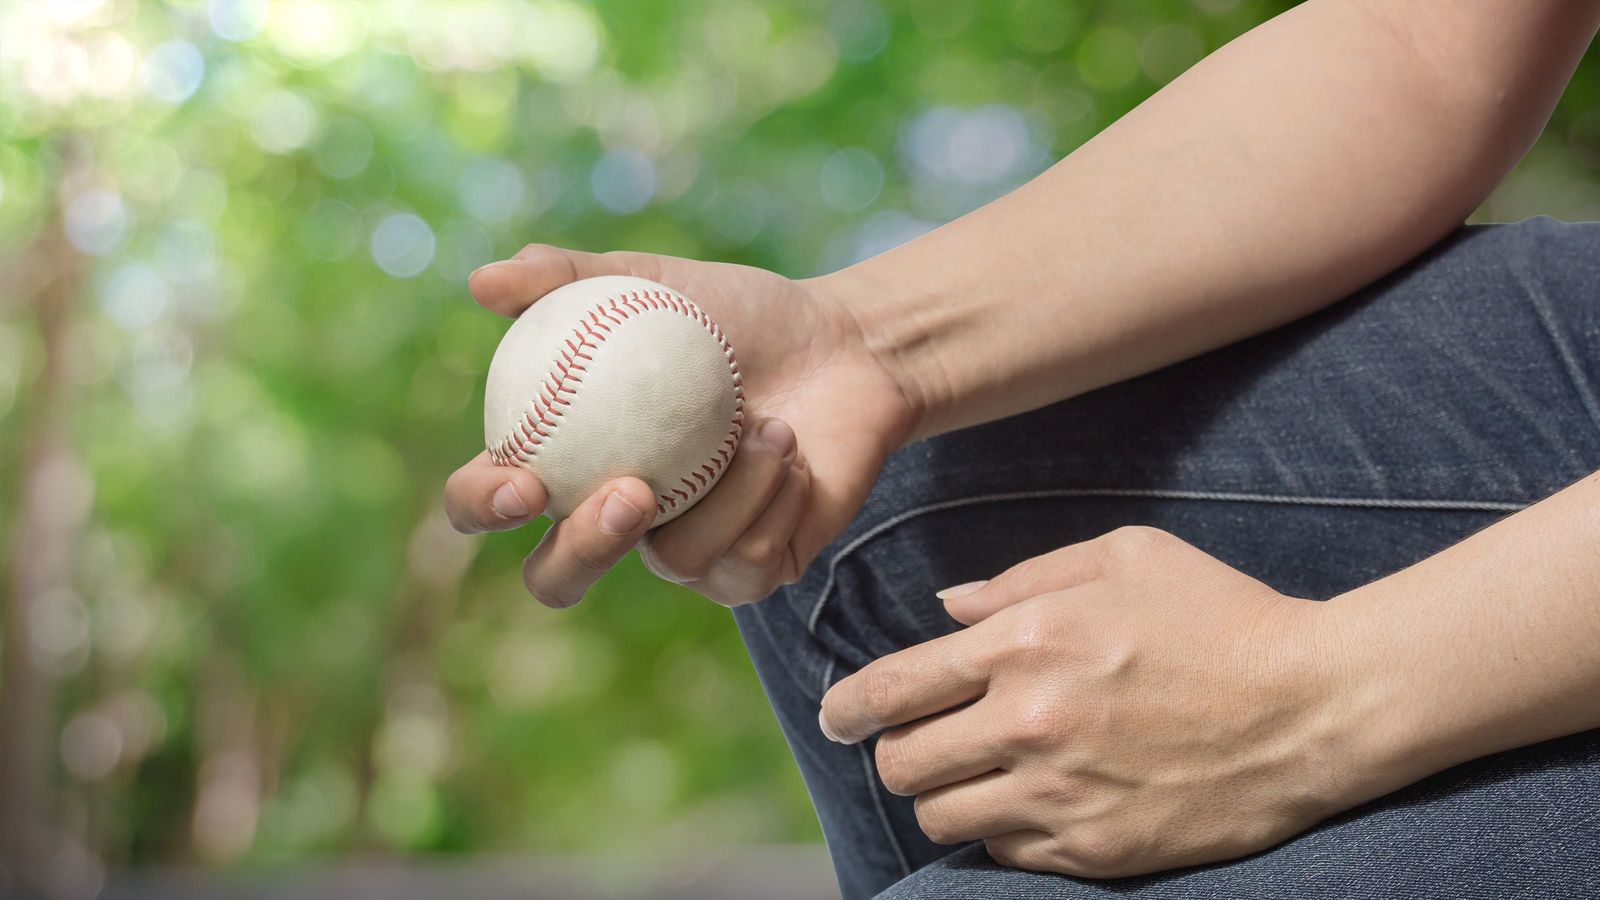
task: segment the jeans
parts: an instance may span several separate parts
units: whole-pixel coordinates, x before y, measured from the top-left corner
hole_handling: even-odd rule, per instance
[[[1133,878],[1100,881],[1001,868],[977,844],[955,849],[932,844],[917,827],[911,800],[889,794],[875,775],[872,741],[848,747],[826,741],[816,726],[821,694],[872,660],[955,630],[933,591],[989,577],[1024,559],[1134,523],[1163,528],[1287,594],[1323,600],[1423,559],[1600,467],[1600,225],[1537,219],[1513,225],[1464,228],[1392,276],[1312,317],[1188,361],[1033,412],[909,445],[891,458],[859,517],[795,584],[735,613],[739,627],[814,800],[845,898],[931,898],[1506,897],[1600,897],[1600,729],[1471,761],[1339,816],[1279,846],[1244,859]]]

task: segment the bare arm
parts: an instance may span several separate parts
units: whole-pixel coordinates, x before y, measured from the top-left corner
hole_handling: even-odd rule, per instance
[[[1557,0],[1527,3],[1310,0],[1214,53],[1027,186],[920,239],[812,284],[856,311],[871,342],[896,371],[920,417],[914,436],[924,436],[1020,412],[1166,365],[1306,315],[1398,267],[1462,222],[1535,140],[1600,21],[1600,3]]]
[[[512,316],[573,278],[609,274],[641,275],[682,290],[713,314],[739,349],[752,426],[779,419],[775,442],[750,441],[706,503],[649,534],[646,557],[656,571],[730,605],[757,599],[802,571],[857,513],[886,456],[907,440],[1016,413],[1154,369],[1310,313],[1399,266],[1463,220],[1533,141],[1600,19],[1597,0],[1310,0],[1218,51],[1027,186],[916,241],[834,275],[797,283],[758,270],[636,253],[591,254],[537,244],[473,274],[472,292],[484,306]],[[618,477],[547,536],[524,564],[529,591],[555,605],[570,605],[650,529],[654,496],[643,481]],[[465,531],[516,529],[543,511],[545,490],[528,472],[494,465],[483,454],[454,474],[445,492],[452,520]],[[601,521],[607,501],[625,516]]]
[[[1600,556],[1600,474],[1594,474],[1541,502],[1406,570],[1334,599],[1328,608],[1340,646],[1350,721],[1366,723],[1352,739],[1372,781],[1355,789],[1359,799],[1378,795],[1464,760],[1600,726]]]

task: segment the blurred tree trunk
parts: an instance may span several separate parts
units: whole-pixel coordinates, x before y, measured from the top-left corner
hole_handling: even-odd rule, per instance
[[[0,689],[0,859],[19,895],[51,893],[49,862],[57,847],[50,808],[53,772],[55,678],[42,664],[33,637],[46,604],[58,601],[70,584],[70,555],[87,506],[66,496],[83,476],[69,445],[69,347],[72,303],[81,277],[81,257],[66,239],[59,207],[44,231],[13,272],[35,320],[44,353],[43,368],[32,385],[24,419],[17,432],[24,448],[19,482],[18,507],[13,517],[10,583],[4,601],[4,680]]]

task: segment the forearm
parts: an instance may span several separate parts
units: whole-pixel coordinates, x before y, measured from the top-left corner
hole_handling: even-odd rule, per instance
[[[1468,759],[1600,726],[1600,521],[1600,476],[1599,472],[1423,562],[1330,602],[1327,621],[1337,666],[1345,669],[1343,705],[1355,756],[1368,762],[1356,792],[1372,797]]]
[[[1587,2],[1394,4],[1312,0],[1225,46],[1025,187],[920,239],[816,282],[855,311],[875,349],[891,362],[921,416],[917,437],[1021,412],[1171,363],[1292,320],[1348,294],[1398,266],[1461,223],[1535,139],[1595,28],[1598,4]]]

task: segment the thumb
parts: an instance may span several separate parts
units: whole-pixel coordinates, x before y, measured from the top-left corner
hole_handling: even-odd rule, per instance
[[[646,253],[595,253],[573,250],[546,244],[529,244],[510,259],[486,264],[468,276],[469,290],[478,303],[499,314],[513,318],[547,293],[576,280],[605,275],[628,275],[659,280],[659,258]]]

